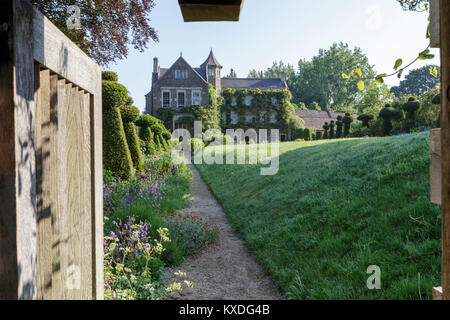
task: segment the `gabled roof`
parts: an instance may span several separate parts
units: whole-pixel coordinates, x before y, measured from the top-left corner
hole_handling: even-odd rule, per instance
[[[232,89],[255,89],[268,90],[283,89],[287,89],[288,87],[285,81],[283,81],[279,78],[267,78],[263,79],[243,78],[222,78],[222,88],[225,89],[231,88]]]
[[[206,73],[206,69],[202,68],[194,68],[195,71],[204,79],[205,79],[205,81],[207,80]]]
[[[207,83],[206,79],[201,75],[198,73],[196,69],[192,68],[188,62],[181,56],[180,56],[175,63],[173,63],[171,67],[167,69],[165,68],[163,69],[162,67],[160,70],[160,76],[158,80],[158,82],[159,82],[164,79],[167,74],[172,70],[173,71],[175,65],[180,61],[186,65],[186,66],[192,70],[194,74],[198,76],[198,78],[202,80],[203,82]],[[164,69],[164,73],[163,71]]]
[[[345,113],[337,112],[324,111],[310,110],[295,110],[295,114],[301,118],[305,121],[305,127],[316,130],[324,130],[323,127],[326,122],[330,123],[332,121],[337,121],[337,118],[340,114],[343,118],[345,115]],[[358,114],[351,115],[356,119],[358,116]]]
[[[206,68],[206,66],[215,66],[221,68],[222,68],[222,66],[215,57],[212,48],[208,57],[204,63],[199,67],[204,68]]]

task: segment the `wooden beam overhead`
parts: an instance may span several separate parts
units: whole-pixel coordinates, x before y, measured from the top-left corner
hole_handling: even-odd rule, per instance
[[[244,0],[179,0],[179,3],[185,23],[186,22],[216,21],[239,21],[240,15]]]

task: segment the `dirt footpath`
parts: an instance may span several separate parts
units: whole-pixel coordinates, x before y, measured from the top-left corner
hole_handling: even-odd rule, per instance
[[[220,236],[218,245],[206,249],[202,254],[190,257],[180,266],[174,269],[166,268],[164,275],[166,281],[174,280],[173,273],[179,270],[187,273],[187,279],[194,283],[194,289],[186,289],[174,295],[171,299],[194,300],[276,300],[284,298],[274,283],[264,272],[261,266],[252,258],[242,242],[233,232],[227,221],[225,213],[193,165],[189,166],[194,175],[192,194],[194,201],[192,205],[183,210],[183,214],[187,214],[201,217],[207,220],[210,224],[219,228]]]

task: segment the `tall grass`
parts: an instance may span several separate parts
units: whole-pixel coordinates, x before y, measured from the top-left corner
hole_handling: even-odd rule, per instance
[[[198,169],[223,206],[233,226],[259,261],[292,299],[430,299],[432,286],[440,285],[440,230],[441,224],[440,207],[429,202],[429,141],[427,132],[386,138],[349,139],[329,141],[281,143],[280,170],[276,176],[260,176],[260,165],[197,165]],[[369,276],[367,269],[371,264],[381,267],[381,290],[369,290],[365,284]]]

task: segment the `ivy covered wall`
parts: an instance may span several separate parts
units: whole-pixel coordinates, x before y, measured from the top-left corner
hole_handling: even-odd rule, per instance
[[[292,138],[292,132],[304,127],[304,121],[295,114],[295,108],[291,102],[292,96],[289,90],[262,90],[258,89],[250,90],[245,89],[241,90],[227,89],[222,92],[223,102],[220,108],[222,129],[234,129],[241,128],[246,130],[251,128],[258,129],[279,129],[281,134],[287,134]]]

